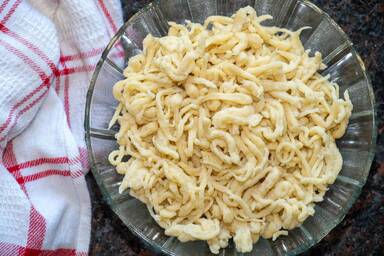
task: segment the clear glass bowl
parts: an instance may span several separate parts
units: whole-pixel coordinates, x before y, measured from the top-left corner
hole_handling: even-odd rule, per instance
[[[133,198],[126,192],[119,194],[118,189],[123,176],[117,174],[107,159],[108,153],[118,146],[114,137],[117,127],[108,128],[108,124],[114,112],[117,103],[112,95],[112,86],[123,77],[122,72],[129,58],[141,51],[143,38],[149,33],[155,36],[162,36],[166,34],[168,21],[183,23],[187,20],[202,22],[210,15],[230,15],[239,8],[247,5],[254,6],[258,14],[271,14],[275,18],[266,24],[279,26],[294,30],[304,26],[313,27],[300,34],[306,49],[321,52],[328,67],[321,74],[329,74],[332,80],[339,84],[341,93],[347,89],[354,106],[350,122],[345,135],[337,142],[344,159],[342,170],[334,183],[326,194],[324,200],[315,206],[316,214],[309,218],[299,227],[289,232],[288,236],[281,237],[275,241],[261,239],[255,244],[252,252],[246,255],[289,255],[301,253],[317,243],[341,221],[357,198],[366,180],[374,154],[376,135],[374,103],[374,94],[363,63],[346,35],[336,23],[325,13],[309,1],[294,0],[161,0],[148,5],[132,17],[117,33],[104,51],[93,75],[87,95],[85,123],[86,139],[92,171],[105,199],[114,211],[129,228],[135,234],[150,245],[157,252],[162,252],[169,255],[210,255],[209,249],[204,242],[195,242],[181,243],[175,238],[166,236],[163,231],[150,216],[144,204]],[[220,255],[237,255],[234,245],[230,244],[226,249],[220,251]]]

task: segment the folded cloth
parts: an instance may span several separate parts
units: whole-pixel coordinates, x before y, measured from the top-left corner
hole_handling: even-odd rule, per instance
[[[103,49],[122,22],[121,4],[119,0],[23,0],[1,0],[0,5],[0,152],[2,156],[0,164],[0,255],[83,255],[88,253],[91,214],[89,197],[84,176],[88,170],[87,156],[84,139],[84,108],[88,84],[93,71]]]

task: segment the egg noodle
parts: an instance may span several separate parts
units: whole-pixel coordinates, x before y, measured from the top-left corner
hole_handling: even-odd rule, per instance
[[[299,225],[309,216],[314,215],[314,204],[322,200],[328,185],[334,182],[342,166],[342,157],[335,143],[345,132],[352,109],[348,93],[344,92],[344,100],[340,98],[338,86],[316,72],[325,68],[319,51],[310,56],[309,50],[305,50],[299,38],[300,33],[304,28],[294,32],[283,28],[262,26],[262,22],[273,17],[268,15],[258,16],[253,8],[246,7],[237,11],[232,17],[214,16],[208,17],[203,25],[189,22],[183,25],[171,22],[167,36],[158,38],[148,35],[143,42],[143,52],[131,58],[124,72],[125,79],[116,83],[113,89],[114,97],[120,102],[110,124],[119,123],[120,129],[116,136],[120,148],[110,153],[109,160],[124,177],[119,188],[120,192],[129,189],[130,194],[146,204],[154,220],[164,229],[166,235],[177,237],[180,241],[203,240],[207,242],[212,253],[218,253],[221,248],[225,248],[232,237],[238,252],[249,252],[260,237],[274,239]]]

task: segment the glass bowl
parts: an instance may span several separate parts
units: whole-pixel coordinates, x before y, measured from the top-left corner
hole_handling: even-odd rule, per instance
[[[315,244],[331,231],[344,217],[359,195],[367,177],[374,154],[376,135],[374,103],[374,95],[364,65],[349,39],[339,26],[325,13],[311,2],[299,0],[160,0],[146,6],[121,27],[104,51],[93,75],[87,95],[85,121],[86,139],[92,171],[106,201],[131,231],[151,246],[154,251],[172,255],[211,255],[207,245],[202,241],[182,243],[175,238],[166,236],[163,231],[150,216],[145,205],[129,195],[127,191],[119,195],[118,188],[123,176],[116,173],[114,167],[110,165],[107,159],[109,152],[116,148],[117,144],[114,137],[117,127],[108,128],[108,124],[114,112],[117,103],[112,94],[112,85],[123,78],[122,71],[130,57],[141,51],[143,38],[149,33],[155,36],[164,36],[167,31],[167,21],[183,23],[187,20],[201,23],[210,15],[230,15],[239,8],[249,5],[254,7],[258,14],[270,14],[275,18],[265,23],[296,30],[304,26],[313,27],[301,33],[301,39],[306,49],[321,52],[328,67],[322,71],[323,75],[330,75],[331,80],[340,85],[340,96],[347,88],[354,107],[350,122],[345,135],[337,143],[344,160],[342,169],[334,184],[330,186],[322,202],[317,204],[315,215],[309,218],[299,227],[290,231],[288,236],[279,237],[276,241],[261,239],[254,245],[252,252],[246,255],[289,255],[301,253]],[[237,255],[234,245],[231,243],[226,249],[220,251],[220,255]]]

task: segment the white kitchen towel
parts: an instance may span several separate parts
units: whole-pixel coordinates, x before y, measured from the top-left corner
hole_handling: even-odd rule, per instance
[[[84,176],[88,170],[87,156],[84,139],[84,108],[89,80],[102,51],[118,27],[122,25],[122,14],[120,0],[0,0],[0,152],[2,156],[0,164],[0,255],[84,255],[88,253],[91,214],[89,197]]]

